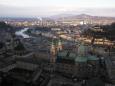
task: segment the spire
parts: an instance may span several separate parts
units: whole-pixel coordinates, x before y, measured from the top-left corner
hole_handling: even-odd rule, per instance
[[[85,48],[84,43],[81,43],[78,48],[78,55],[81,56],[85,56]]]
[[[54,41],[52,40],[50,52],[51,56],[50,61],[51,63],[55,63],[55,61],[56,55],[55,57],[56,53],[56,46],[54,45]]]
[[[53,39],[51,45],[51,51],[50,49],[51,54],[55,54],[56,53],[55,50],[56,49],[54,43]]]
[[[58,43],[57,50],[60,51],[62,50],[62,43],[60,39],[59,38]]]

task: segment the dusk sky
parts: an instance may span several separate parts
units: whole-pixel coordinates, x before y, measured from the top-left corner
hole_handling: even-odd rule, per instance
[[[115,0],[0,0],[0,16],[3,17],[33,17],[42,16],[42,17],[55,15],[62,14],[82,14],[84,13],[96,16],[114,16],[115,18]]]

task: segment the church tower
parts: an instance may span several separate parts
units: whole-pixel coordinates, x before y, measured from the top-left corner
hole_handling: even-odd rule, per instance
[[[51,63],[55,63],[56,59],[56,46],[54,44],[53,39],[52,42],[50,52],[51,55],[50,60]]]
[[[84,44],[85,43],[81,43],[78,48],[78,56],[85,56],[86,54],[86,50]]]
[[[57,51],[61,51],[62,49],[62,43],[60,39],[58,41]]]

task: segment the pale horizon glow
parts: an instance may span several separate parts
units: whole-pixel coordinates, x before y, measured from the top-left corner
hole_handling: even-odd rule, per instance
[[[70,14],[82,14],[84,13],[92,15],[105,16],[114,16],[115,18],[115,0],[0,0],[0,16],[22,16],[26,17],[39,16],[50,16],[54,15],[67,13]]]

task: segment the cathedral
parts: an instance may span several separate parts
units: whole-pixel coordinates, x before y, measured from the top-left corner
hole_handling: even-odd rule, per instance
[[[76,45],[77,50],[76,51],[76,52],[65,50],[64,50],[60,39],[59,39],[57,44],[55,44],[52,40],[51,48],[50,52],[51,52],[50,62],[55,64],[56,66],[56,70],[54,71],[61,73],[62,73],[68,76],[69,77],[73,77],[82,78],[80,79],[84,78],[88,78],[97,76],[99,71],[99,58],[96,58],[98,57],[94,55],[89,53],[88,52],[89,49],[88,49],[87,45],[83,44],[85,43],[80,43]]]
[[[53,63],[57,62],[56,61],[56,56],[58,52],[62,51],[62,44],[60,39],[59,39],[57,44],[53,42],[55,41],[53,39],[52,41],[51,48],[50,52],[51,56],[50,62]]]

